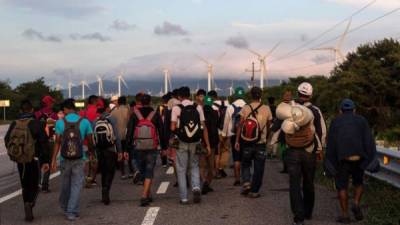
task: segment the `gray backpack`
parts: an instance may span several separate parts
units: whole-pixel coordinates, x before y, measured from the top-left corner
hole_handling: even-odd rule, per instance
[[[36,140],[34,140],[33,136],[29,127],[29,123],[34,119],[23,119],[15,121],[16,125],[12,130],[10,134],[10,138],[8,143],[6,145],[7,153],[11,160],[20,163],[27,163],[32,162],[35,155],[35,148]]]
[[[158,146],[158,137],[157,130],[155,126],[152,121],[153,118],[155,114],[154,110],[149,114],[147,118],[143,117],[139,110],[135,109],[134,112],[138,120],[138,122],[136,126],[134,131],[134,135],[135,149],[140,150],[156,150]]]

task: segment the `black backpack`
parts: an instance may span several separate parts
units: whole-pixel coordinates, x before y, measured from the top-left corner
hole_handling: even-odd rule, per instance
[[[181,113],[179,119],[179,127],[177,131],[177,135],[179,139],[180,140],[187,143],[193,143],[198,142],[201,140],[202,134],[202,129],[200,121],[200,115],[198,111],[197,110],[197,104],[189,105],[185,106],[181,105],[177,105],[181,108]]]
[[[217,120],[218,125],[218,129],[222,130],[224,127],[225,117],[227,109],[227,106],[225,105],[225,101],[221,100],[221,105],[217,104],[218,103],[214,103],[212,104],[218,108],[218,122]]]
[[[206,119],[205,123],[208,131],[208,134],[209,140],[211,147],[215,147],[218,146],[219,140],[219,135],[217,123],[218,117],[218,112],[216,111],[210,106],[205,105],[203,108],[205,117]]]
[[[94,138],[95,146],[102,149],[109,148],[115,145],[115,136],[112,124],[111,123],[107,117],[101,116],[96,122],[94,128]]]
[[[83,141],[81,135],[80,128],[80,124],[82,120],[82,118],[81,118],[76,122],[68,122],[64,117],[63,119],[65,128],[62,136],[61,151],[61,155],[63,158],[71,160],[80,159],[83,157]]]
[[[240,121],[241,118],[240,113],[242,109],[242,107],[237,106],[234,104],[232,104],[233,109],[234,107],[234,112],[232,114],[232,128],[231,132],[235,135],[236,135],[237,129],[239,125]]]

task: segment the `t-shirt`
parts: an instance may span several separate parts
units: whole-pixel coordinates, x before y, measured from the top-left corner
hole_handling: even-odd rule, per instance
[[[174,122],[179,122],[179,118],[181,113],[181,108],[177,105],[178,106],[174,106],[172,109],[171,121]],[[196,108],[199,113],[201,123],[202,122],[206,121],[205,120],[204,114],[202,106],[198,105],[197,106]],[[186,99],[181,102],[181,103],[184,107],[189,105],[193,105],[194,103],[191,101]]]
[[[223,129],[222,133],[229,137],[231,136],[235,136],[236,134],[237,133],[232,133],[233,122],[234,122],[232,117],[235,111],[234,105],[236,107],[238,107],[243,108],[246,104],[246,102],[242,99],[238,99],[228,106],[226,113],[224,125],[224,129]]]
[[[263,144],[267,143],[267,123],[272,120],[272,114],[269,107],[265,105],[262,105],[257,111],[256,117],[262,130],[260,141],[259,140],[258,144]],[[249,116],[252,111],[249,105],[245,105],[242,109],[240,113],[241,117],[245,119]],[[254,111],[261,103],[257,102],[252,102],[254,103],[250,103],[250,104]]]
[[[87,136],[93,133],[93,130],[91,124],[88,120],[84,118],[84,119],[81,120],[80,125],[80,131],[82,140],[86,138],[86,136]],[[55,133],[62,136],[64,131],[65,127],[64,121],[61,119],[56,122],[55,131]],[[65,119],[69,122],[77,122],[81,117],[75,113],[71,113],[67,115],[66,114]]]

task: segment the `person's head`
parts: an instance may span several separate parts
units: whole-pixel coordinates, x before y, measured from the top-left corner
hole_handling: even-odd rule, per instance
[[[208,92],[207,95],[211,97],[214,101],[218,99],[218,95],[216,91],[214,90],[212,90]]]
[[[116,106],[118,105],[118,96],[115,95],[111,97],[110,104],[114,104],[112,105]]]
[[[134,100],[132,101],[131,101],[129,105],[131,108],[136,106],[136,101]]]
[[[151,102],[151,96],[147,94],[143,94],[141,98],[141,104],[144,106],[150,106]]]
[[[235,87],[234,97],[237,99],[242,99],[244,96],[245,92],[243,88],[241,87],[237,87],[236,89]]]
[[[21,100],[20,107],[20,111],[23,113],[32,113],[34,109],[31,101],[27,99],[26,99],[22,101]]]
[[[110,103],[106,100],[103,99],[103,104],[104,102],[103,106],[98,108],[97,112],[101,114],[106,113],[104,112],[109,112],[111,111],[110,107]]]
[[[307,82],[302,82],[298,87],[298,95],[299,99],[303,101],[304,102],[310,101],[311,97],[312,99],[313,92],[313,88],[311,84]]]
[[[204,99],[206,95],[206,91],[203,89],[199,89],[196,94],[196,100],[200,105],[200,103],[203,104]]]
[[[174,98],[178,98],[179,96],[179,89],[174,89],[172,92],[172,97]]]
[[[126,96],[120,96],[118,99],[118,105],[126,105],[127,104],[127,100]]]
[[[62,104],[62,108],[64,112],[65,115],[70,114],[68,113],[74,112],[76,111],[75,100],[71,98],[70,99],[66,99]]]
[[[182,87],[179,90],[179,97],[182,99],[189,99],[191,94],[190,93],[190,88],[186,86]]]
[[[292,101],[292,92],[288,90],[284,92],[282,99],[283,102],[288,103]]]
[[[342,113],[349,112],[354,112],[355,110],[355,106],[354,102],[350,99],[346,99],[342,100],[342,101],[340,105],[340,110]]]
[[[255,86],[251,88],[250,92],[251,100],[254,101],[260,101],[262,96],[262,92],[261,88],[260,88],[256,86]]]
[[[98,98],[99,97],[95,95],[91,95],[90,97],[89,95],[88,101],[88,105],[97,105]]]
[[[162,104],[167,104],[171,97],[170,98],[170,94],[169,96],[168,93],[164,95],[161,97]]]
[[[204,105],[208,106],[212,106],[214,101],[213,100],[210,96],[205,96],[204,99]]]
[[[137,105],[141,105],[141,101],[142,97],[144,94],[143,92],[140,92],[135,95],[135,100]]]
[[[275,98],[273,97],[268,97],[268,103],[271,107],[272,106],[275,104]]]

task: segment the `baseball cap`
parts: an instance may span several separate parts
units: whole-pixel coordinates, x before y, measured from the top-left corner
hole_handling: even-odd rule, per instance
[[[208,106],[212,106],[213,102],[213,99],[209,96],[205,96],[204,100],[204,104]]]
[[[234,92],[235,97],[243,97],[244,95],[244,89],[242,87],[238,87],[236,88],[235,89],[235,94]]]
[[[341,105],[340,106],[342,110],[352,110],[356,107],[355,106],[354,102],[350,99],[345,99],[341,102]]]
[[[307,82],[305,82],[301,83],[298,87],[298,92],[303,95],[308,96],[312,96],[313,92],[313,88],[311,84]]]

